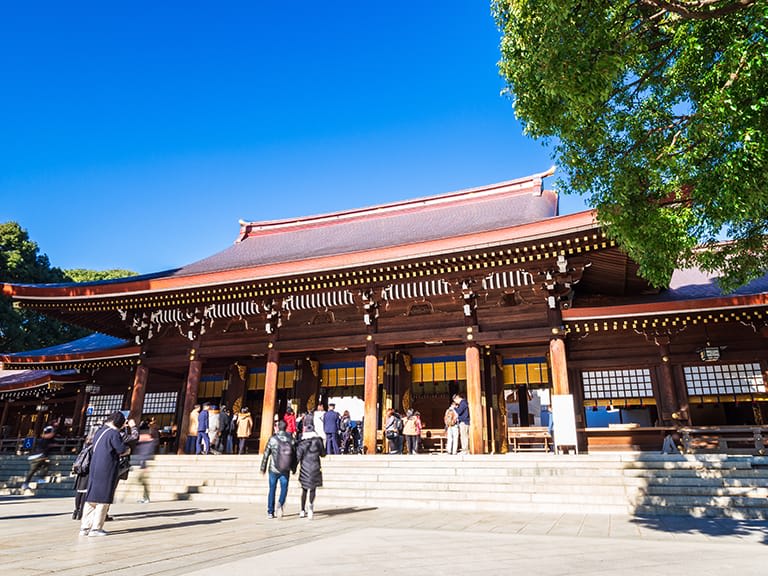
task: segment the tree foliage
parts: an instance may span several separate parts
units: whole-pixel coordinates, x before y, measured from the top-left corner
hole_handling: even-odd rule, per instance
[[[66,276],[73,282],[81,283],[124,278],[137,275],[136,273],[128,270],[116,269],[112,269],[100,271],[85,269],[66,269],[65,272]]]
[[[99,271],[79,270],[65,271],[51,266],[48,257],[44,254],[40,254],[37,244],[29,239],[28,232],[15,222],[0,223],[0,282],[26,284],[76,282],[107,279],[133,275],[133,272],[120,270]],[[9,297],[0,295],[0,352],[12,352],[36,349],[70,341],[87,335],[89,331],[60,322],[29,309],[15,309]]]
[[[768,219],[768,3],[764,0],[535,0],[492,0],[492,9],[502,34],[500,70],[527,134],[550,142],[565,176],[559,184],[563,190],[585,195],[607,231],[639,264],[641,273],[657,286],[666,286],[675,267],[692,265],[721,274],[722,287],[729,291],[768,271],[767,229]]]

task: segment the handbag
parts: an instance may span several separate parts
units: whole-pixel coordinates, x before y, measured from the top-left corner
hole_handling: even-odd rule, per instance
[[[98,443],[104,435],[103,433],[94,443],[84,445],[74,461],[72,468],[73,473],[77,475],[85,475],[89,473],[90,465],[92,457],[93,451]]]
[[[131,468],[130,455],[121,456],[119,461],[118,468],[118,477],[123,480],[127,480]]]

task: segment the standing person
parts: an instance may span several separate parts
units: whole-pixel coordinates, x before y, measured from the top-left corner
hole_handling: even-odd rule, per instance
[[[209,427],[209,413],[210,403],[204,403],[198,417],[197,437],[196,450],[195,454],[208,454],[210,447],[210,440],[208,435]]]
[[[75,471],[74,466],[72,473],[75,477],[75,507],[72,516],[72,520],[82,520],[83,512],[87,490],[89,475],[88,471]],[[84,448],[92,444],[95,433],[101,428],[101,423],[92,425],[84,442]]]
[[[418,436],[419,432],[417,428],[417,420],[413,409],[408,409],[406,412],[406,416],[403,427],[403,434],[408,454],[413,455],[418,453]]]
[[[196,449],[198,434],[198,424],[200,409],[200,404],[195,404],[189,416],[188,432],[185,445],[185,453],[190,454],[196,453]]]
[[[139,437],[135,448],[133,454],[137,457],[140,469],[139,476],[139,480],[143,488],[143,497],[137,501],[140,503],[149,503],[150,499],[147,466],[147,461],[154,458],[158,442],[158,440],[153,434],[148,421],[142,421],[139,426]]]
[[[335,411],[335,404],[331,403],[329,405],[329,409],[325,414],[323,422],[323,430],[326,436],[326,454],[340,454],[338,439],[340,421],[340,417],[339,413]]]
[[[312,415],[313,417],[313,429],[316,433],[321,435],[324,434],[324,421],[325,413],[324,406],[319,402],[315,410]]]
[[[286,423],[286,432],[292,435],[292,437],[296,438],[297,429],[296,414],[295,416],[292,406],[287,406],[283,419]]]
[[[458,415],[456,411],[456,403],[452,400],[444,414],[444,423],[446,431],[447,444],[446,447],[446,453],[456,455],[458,451],[459,434]]]
[[[22,485],[22,490],[28,490],[31,479],[36,475],[44,471],[47,473],[49,462],[49,454],[54,442],[55,436],[55,431],[54,427],[49,425],[44,428],[39,439],[35,443],[36,454],[29,456],[29,470]],[[46,481],[41,478],[38,482],[42,483]]]
[[[267,505],[267,518],[282,518],[288,489],[290,474],[295,473],[297,464],[296,449],[293,437],[286,432],[286,422],[282,420],[277,422],[277,432],[269,439],[261,461],[261,473],[265,474],[269,463],[269,491]],[[275,506],[276,485],[280,482],[280,492],[277,510]]]
[[[322,472],[320,459],[326,455],[325,449],[322,439],[315,431],[312,423],[306,423],[302,433],[302,439],[297,446],[297,458],[300,464],[299,481],[302,487],[300,517],[312,519],[314,514],[314,504],[317,488],[322,486]],[[309,496],[309,503],[307,506],[307,496]]]
[[[403,440],[402,435],[403,423],[399,414],[394,409],[390,408],[387,411],[387,417],[385,423],[384,430],[385,436],[389,444],[389,454],[402,454],[403,446]]]
[[[208,432],[210,453],[215,454],[220,453],[217,447],[218,447],[221,425],[221,414],[216,404],[209,407],[209,423]]]
[[[240,414],[237,421],[237,434],[239,445],[238,454],[244,454],[247,440],[251,435],[253,427],[253,421],[248,407],[242,407]]]
[[[470,454],[469,439],[469,431],[470,417],[468,403],[459,393],[454,396],[454,401],[456,404],[456,410],[458,419],[459,433],[461,444],[461,453]]]
[[[85,507],[80,530],[80,535],[96,536],[103,536],[107,534],[103,529],[109,508],[114,498],[114,492],[117,484],[119,460],[121,455],[128,453],[128,449],[121,437],[120,431],[125,423],[125,417],[122,412],[116,411],[111,414],[101,429],[94,434],[93,449],[90,466],[88,485],[85,500]]]
[[[349,454],[353,452],[353,448],[350,446],[351,438],[351,417],[349,411],[345,410],[342,415],[339,424],[339,431],[341,436],[340,447],[340,453],[345,454]]]
[[[216,449],[221,453],[231,454],[232,450],[232,443],[230,434],[231,424],[231,417],[226,405],[222,403],[220,413],[220,420],[219,441]]]

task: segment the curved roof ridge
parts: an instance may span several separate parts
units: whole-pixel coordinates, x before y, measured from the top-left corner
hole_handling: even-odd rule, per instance
[[[336,224],[340,221],[390,214],[461,202],[478,198],[504,194],[516,194],[529,193],[535,186],[535,194],[540,195],[543,190],[543,178],[552,175],[555,170],[554,166],[546,171],[515,179],[435,195],[403,200],[377,205],[315,215],[264,221],[254,221],[240,220],[240,233],[236,242],[240,242],[250,236],[280,231],[291,228],[298,228]]]

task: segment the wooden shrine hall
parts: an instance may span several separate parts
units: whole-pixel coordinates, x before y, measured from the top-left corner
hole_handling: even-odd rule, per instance
[[[766,416],[768,278],[760,279],[732,294],[721,294],[714,279],[696,270],[677,270],[666,290],[654,289],[637,274],[637,265],[604,235],[592,211],[558,216],[558,196],[543,187],[548,172],[496,184],[434,196],[317,216],[262,222],[242,222],[235,243],[215,255],[177,269],[116,280],[75,284],[35,285],[3,284],[2,289],[16,304],[94,331],[95,335],[57,348],[0,355],[3,370],[72,371],[82,377],[52,389],[44,387],[28,403],[19,402],[19,390],[0,383],[3,423],[20,435],[29,434],[30,415],[44,393],[49,417],[61,416],[72,435],[82,435],[90,422],[118,408],[156,417],[174,450],[182,450],[191,408],[202,401],[251,408],[261,449],[272,432],[274,419],[291,406],[300,413],[332,398],[356,398],[361,402],[365,452],[375,454],[386,409],[419,410],[427,428],[442,428],[443,413],[455,392],[466,396],[470,410],[470,446],[473,453],[507,452],[512,429],[544,424],[541,407],[552,404],[556,420],[571,421],[576,435],[571,443],[581,450],[659,448],[666,429],[681,425],[762,426]]]

